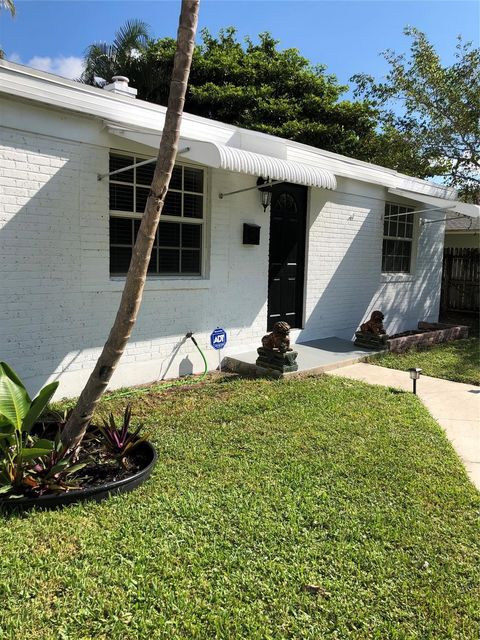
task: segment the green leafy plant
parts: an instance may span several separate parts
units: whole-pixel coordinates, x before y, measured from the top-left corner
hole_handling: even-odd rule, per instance
[[[62,444],[59,429],[55,438],[53,450],[46,455],[31,463],[26,465],[24,469],[24,477],[23,484],[29,488],[29,493],[33,493],[36,495],[41,495],[47,492],[64,492],[69,490],[82,488],[78,477],[73,477],[75,474],[86,466],[86,462],[75,463],[73,454],[68,455]]]
[[[11,367],[4,362],[0,362],[0,493],[7,493],[10,489],[24,487],[31,461],[49,455],[54,449],[55,443],[48,439],[31,436],[32,427],[44,411],[58,386],[58,382],[50,383],[43,388],[32,401],[23,383]]]
[[[125,409],[122,422],[118,426],[112,413],[110,413],[108,420],[103,419],[103,425],[98,425],[98,429],[103,444],[108,453],[112,456],[122,461],[128,453],[131,453],[134,448],[141,442],[146,439],[138,435],[143,427],[141,423],[134,431],[130,432],[130,424],[132,411],[129,403]]]

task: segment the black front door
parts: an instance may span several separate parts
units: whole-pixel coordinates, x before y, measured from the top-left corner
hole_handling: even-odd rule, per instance
[[[306,224],[307,187],[283,183],[273,187],[270,221],[268,307],[268,330],[271,330],[276,321],[286,321],[293,328],[302,326]]]

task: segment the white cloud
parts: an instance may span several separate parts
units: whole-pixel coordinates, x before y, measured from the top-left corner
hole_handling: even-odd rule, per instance
[[[76,79],[80,77],[83,71],[83,59],[75,56],[65,56],[51,57],[33,56],[28,62],[23,63],[20,56],[16,53],[13,53],[7,57],[10,61],[25,64],[36,69],[65,77],[71,79]]]
[[[14,52],[8,56],[8,60],[15,63],[21,63],[21,59],[20,55]]]

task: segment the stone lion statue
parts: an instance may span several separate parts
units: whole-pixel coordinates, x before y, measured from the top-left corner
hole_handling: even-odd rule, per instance
[[[284,353],[292,350],[290,346],[290,340],[289,336],[290,328],[289,324],[283,321],[279,321],[273,326],[273,331],[262,338],[262,344],[263,348]]]
[[[370,320],[364,323],[360,327],[360,331],[363,333],[370,333],[376,335],[374,336],[385,335],[386,333],[383,325],[384,315],[380,310],[374,310],[371,315]]]

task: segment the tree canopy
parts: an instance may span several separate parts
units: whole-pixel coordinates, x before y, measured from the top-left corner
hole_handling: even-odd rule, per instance
[[[446,184],[459,188],[465,198],[476,200],[480,194],[479,161],[480,137],[480,50],[458,40],[454,65],[443,66],[433,46],[423,33],[414,28],[406,28],[405,33],[413,39],[409,57],[389,51],[383,53],[391,68],[383,81],[377,81],[367,74],[357,74],[350,80],[356,83],[355,101],[342,100],[341,96],[347,89],[321,65],[314,66],[295,49],[279,49],[279,42],[268,33],[261,33],[255,43],[249,38],[239,42],[235,28],[229,26],[214,37],[206,28],[202,32],[202,42],[195,47],[185,109],[190,113],[293,140],[388,167],[417,177],[444,176]],[[86,50],[84,82],[95,85],[97,76],[110,80],[114,74],[127,75],[142,99],[166,106],[176,42],[170,38],[155,39],[150,36],[148,26],[138,21],[130,21],[119,30],[112,44],[94,44]]]
[[[409,26],[403,32],[412,39],[410,56],[399,55],[387,50],[383,55],[391,67],[384,81],[377,81],[366,73],[353,76],[352,81],[357,83],[356,96],[364,98],[374,109],[378,109],[381,126],[381,134],[374,156],[376,162],[398,169],[406,173],[427,176],[443,176],[446,183],[459,189],[465,199],[478,201],[480,196],[480,50],[458,38],[454,63],[449,66],[443,66],[437,53],[425,34]]]
[[[324,66],[314,66],[295,49],[279,50],[277,41],[268,33],[260,34],[256,43],[248,38],[243,43],[238,40],[235,28],[231,27],[221,30],[217,38],[204,29],[202,33],[202,42],[195,48],[185,108],[187,112],[243,127],[294,140],[335,152],[367,160],[371,158],[377,136],[375,130],[377,120],[375,112],[365,101],[341,101],[340,96],[349,88],[339,84],[335,76],[326,74]],[[102,76],[106,72],[128,75],[138,92],[138,97],[155,103],[166,104],[176,42],[172,38],[148,39],[145,43],[126,43],[127,55],[120,54],[116,48],[116,59],[105,65],[106,44],[100,50],[102,55],[98,56],[97,44],[87,50],[84,81],[94,85],[94,76]]]

